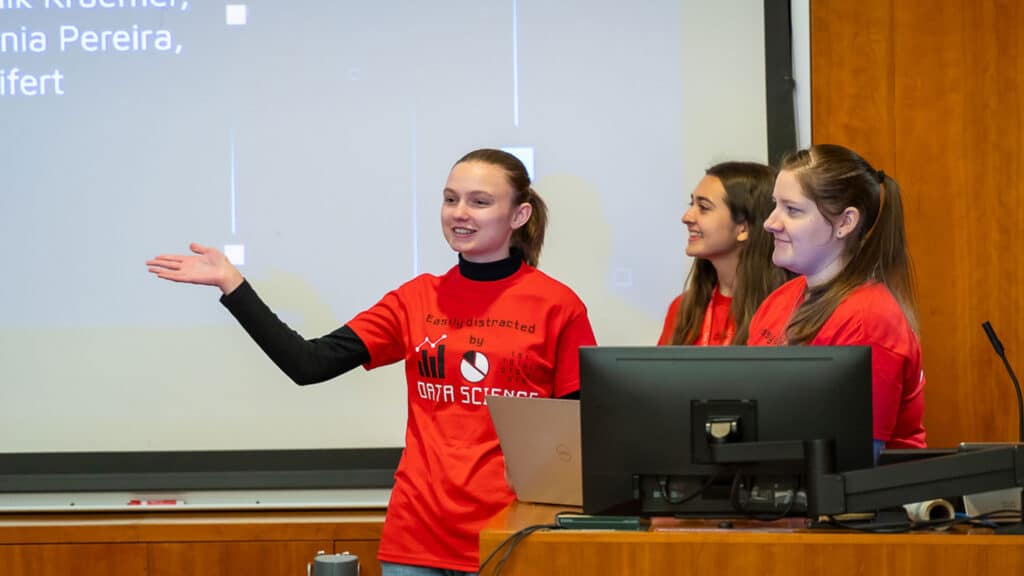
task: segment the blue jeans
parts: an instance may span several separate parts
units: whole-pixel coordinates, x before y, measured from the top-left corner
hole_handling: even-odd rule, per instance
[[[382,562],[382,576],[475,576],[476,572],[466,572],[436,568],[393,563],[387,562]]]

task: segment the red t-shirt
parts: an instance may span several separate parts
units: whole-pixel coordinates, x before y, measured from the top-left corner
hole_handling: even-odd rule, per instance
[[[809,344],[821,346],[870,345],[872,349],[873,432],[874,439],[884,441],[887,448],[922,448],[927,445],[923,423],[925,378],[922,368],[920,345],[899,304],[884,285],[872,282],[860,286],[842,301]],[[803,300],[806,288],[806,277],[800,276],[786,283],[769,295],[758,309],[750,325],[748,345],[757,346],[784,345],[786,327],[792,314]]]
[[[735,324],[730,312],[732,297],[721,295],[716,287],[713,292],[709,308],[711,315],[710,322],[707,316],[708,312],[706,311],[701,333],[696,343],[712,346],[721,345],[730,345],[736,329]],[[670,345],[678,318],[679,308],[685,293],[673,299],[666,314],[662,331],[657,344],[661,346]]]
[[[405,361],[409,400],[405,450],[399,463],[379,549],[380,560],[471,572],[478,570],[478,534],[487,521],[515,498],[504,476],[504,460],[484,401],[486,395],[559,397],[579,389],[578,347],[596,344],[583,302],[567,287],[525,263],[513,276],[495,281],[473,281],[462,275],[456,266],[443,276],[421,275],[392,292],[348,323],[367,347],[371,358],[365,369]]]

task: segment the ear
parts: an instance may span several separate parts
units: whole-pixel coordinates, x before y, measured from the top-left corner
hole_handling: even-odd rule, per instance
[[[854,207],[846,207],[837,219],[835,228],[836,237],[840,239],[847,237],[855,231],[859,223],[860,218],[860,214],[858,209]]]
[[[511,226],[513,230],[519,229],[528,222],[532,214],[532,204],[525,202],[518,205],[513,212]]]
[[[738,230],[736,238],[737,242],[746,242],[749,238],[749,228],[747,223],[743,222],[737,226]]]

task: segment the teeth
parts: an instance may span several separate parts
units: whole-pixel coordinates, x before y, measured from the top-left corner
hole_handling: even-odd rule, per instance
[[[690,231],[689,234],[690,237],[698,238],[703,236],[702,235],[700,232]]]
[[[474,232],[472,229],[456,227],[452,230],[457,234],[470,234]]]

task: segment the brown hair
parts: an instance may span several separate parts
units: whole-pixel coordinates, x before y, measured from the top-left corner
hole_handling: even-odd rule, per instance
[[[856,228],[845,240],[843,251],[846,264],[836,277],[823,285],[808,290],[805,300],[793,315],[785,331],[789,344],[803,344],[812,340],[843,299],[866,282],[878,282],[885,285],[901,307],[912,329],[918,332],[912,263],[906,244],[902,202],[898,183],[883,172],[877,171],[863,158],[852,150],[836,145],[817,145],[792,154],[785,159],[780,170],[792,172],[805,195],[811,199],[829,222],[834,222],[846,208],[853,207],[859,211],[860,217]]]
[[[524,261],[531,266],[537,266],[544,239],[547,222],[547,209],[543,200],[531,186],[530,177],[524,165],[516,156],[498,149],[478,149],[467,154],[458,160],[456,164],[472,161],[483,162],[501,168],[505,173],[508,181],[514,191],[512,202],[513,207],[525,202],[532,206],[532,213],[527,223],[513,232],[510,244],[522,251]]]
[[[724,162],[711,166],[705,173],[718,179],[726,191],[725,200],[734,223],[748,225],[748,239],[741,245],[736,276],[736,285],[729,313],[736,325],[736,332],[731,344],[746,344],[750,320],[758,307],[768,294],[783,283],[788,276],[785,270],[772,265],[773,238],[762,225],[773,208],[772,193],[776,172],[773,167],[751,162]],[[680,306],[671,344],[693,344],[698,340],[707,308],[717,281],[717,273],[711,262],[703,258],[696,258],[688,276],[686,296]]]

